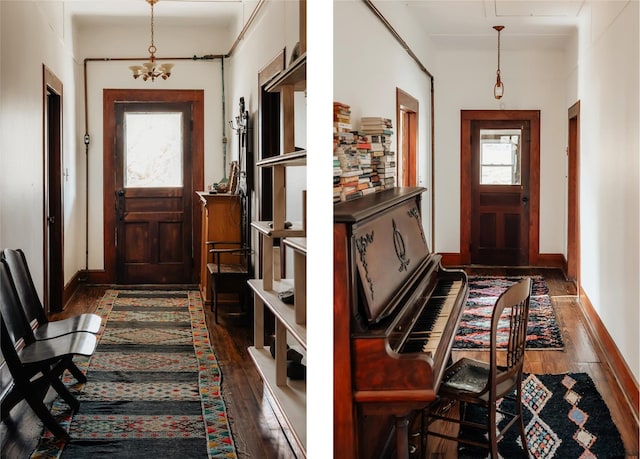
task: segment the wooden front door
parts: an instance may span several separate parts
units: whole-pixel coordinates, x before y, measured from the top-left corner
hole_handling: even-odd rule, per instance
[[[528,121],[512,121],[478,120],[471,123],[471,145],[472,159],[471,168],[472,216],[471,264],[491,265],[521,266],[528,264],[529,196],[529,149],[530,130]]]
[[[116,151],[115,166],[117,282],[123,284],[188,283],[191,279],[192,249],[191,213],[194,191],[191,176],[191,105],[186,103],[120,102],[116,104]]]
[[[103,96],[104,115],[103,174],[104,214],[104,272],[93,274],[92,281],[98,283],[197,283],[199,279],[201,224],[200,203],[195,197],[195,190],[202,191],[204,183],[204,90],[157,90],[105,89]]]
[[[539,243],[540,159],[540,110],[461,110],[461,146],[460,255],[459,264],[508,265],[515,266],[536,265],[540,262]],[[481,151],[482,144],[488,145],[486,152]]]

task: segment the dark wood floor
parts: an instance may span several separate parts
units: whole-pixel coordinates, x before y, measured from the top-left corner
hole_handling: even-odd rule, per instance
[[[245,349],[253,342],[251,318],[226,314],[235,308],[231,306],[221,308],[218,325],[214,322],[212,313],[208,310],[207,318],[212,344],[223,374],[222,388],[239,457],[244,458],[288,458],[293,456],[270,406],[263,396],[263,385]],[[638,457],[638,424],[615,383],[613,376],[592,344],[575,296],[575,286],[566,281],[559,270],[490,270],[467,270],[476,274],[514,275],[527,274],[543,274],[549,284],[552,301],[565,343],[565,351],[527,351],[525,371],[537,373],[584,372],[590,374],[610,409],[613,419],[621,433],[628,457]],[[0,435],[2,439],[1,457],[16,459],[28,457],[35,446],[42,428],[27,406],[19,406],[13,410],[10,421],[0,427]],[[58,318],[78,313],[94,311],[106,287],[82,286]],[[430,457],[455,457],[455,445],[450,442],[440,443],[432,441]],[[481,354],[469,352],[463,354],[482,358]],[[457,352],[454,359],[463,353]]]
[[[222,382],[222,392],[228,411],[231,427],[239,458],[294,458],[286,439],[274,414],[267,400],[263,398],[263,385],[247,352],[247,348],[253,344],[253,330],[251,316],[227,313],[240,310],[233,305],[220,307],[219,324],[216,324],[212,312],[206,307],[206,317],[211,339],[211,343],[219,363],[223,377]],[[36,446],[42,431],[42,424],[24,402],[12,410],[10,421],[0,426],[1,448],[0,457],[14,459],[28,458]],[[107,287],[82,286],[67,305],[64,312],[53,316],[52,320],[83,312],[94,312]]]

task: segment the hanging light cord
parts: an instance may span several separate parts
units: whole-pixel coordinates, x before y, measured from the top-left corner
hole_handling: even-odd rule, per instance
[[[496,82],[494,86],[494,97],[497,99],[501,99],[504,93],[504,86],[501,80],[500,61],[500,53],[501,49],[500,45],[501,31],[505,26],[494,26],[493,28],[497,31],[498,35],[498,64],[496,74]]]
[[[155,4],[157,0],[149,0],[149,2],[151,6],[151,26],[150,24],[151,32],[151,43],[148,49],[148,51],[150,54],[150,59],[152,62],[155,61],[155,53],[157,49],[154,44],[154,4]]]
[[[500,35],[501,31],[502,30],[498,29],[498,61],[497,72],[496,72],[498,79],[500,76]],[[153,38],[153,33],[152,36]]]

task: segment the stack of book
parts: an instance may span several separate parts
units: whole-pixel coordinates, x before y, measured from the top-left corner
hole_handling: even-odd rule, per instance
[[[351,133],[352,129],[351,120],[351,113],[350,106],[346,104],[338,102],[334,102],[333,112],[334,118],[334,139],[336,134],[343,133]]]
[[[394,187],[396,174],[395,153],[391,150],[393,132],[391,119],[379,117],[362,117],[361,122],[361,129],[357,131],[352,130],[350,105],[334,101],[334,142],[333,173],[333,203],[354,199],[380,190]]]
[[[396,181],[396,166],[395,153],[392,149],[393,133],[393,127],[391,119],[380,117],[361,117],[361,128],[358,133],[361,141],[367,145],[371,154],[372,184],[378,190],[383,189],[394,188]]]
[[[338,102],[334,102],[334,123],[333,127],[334,133],[333,178],[333,201],[334,203],[346,200],[346,196],[353,194],[357,191],[357,177],[361,174],[355,142],[355,136],[352,131],[350,106],[346,104]]]

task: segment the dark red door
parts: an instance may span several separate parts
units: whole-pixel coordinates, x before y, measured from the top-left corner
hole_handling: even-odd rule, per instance
[[[509,121],[479,120],[471,122],[471,263],[485,265],[523,266],[529,263],[528,255],[529,247],[529,173],[530,133],[529,121]]]
[[[151,102],[116,102],[115,192],[116,214],[116,250],[117,282],[123,284],[134,284],[187,283],[191,281],[192,262],[192,201],[194,193],[192,176],[191,133],[192,116],[190,103],[184,102],[161,103]]]

